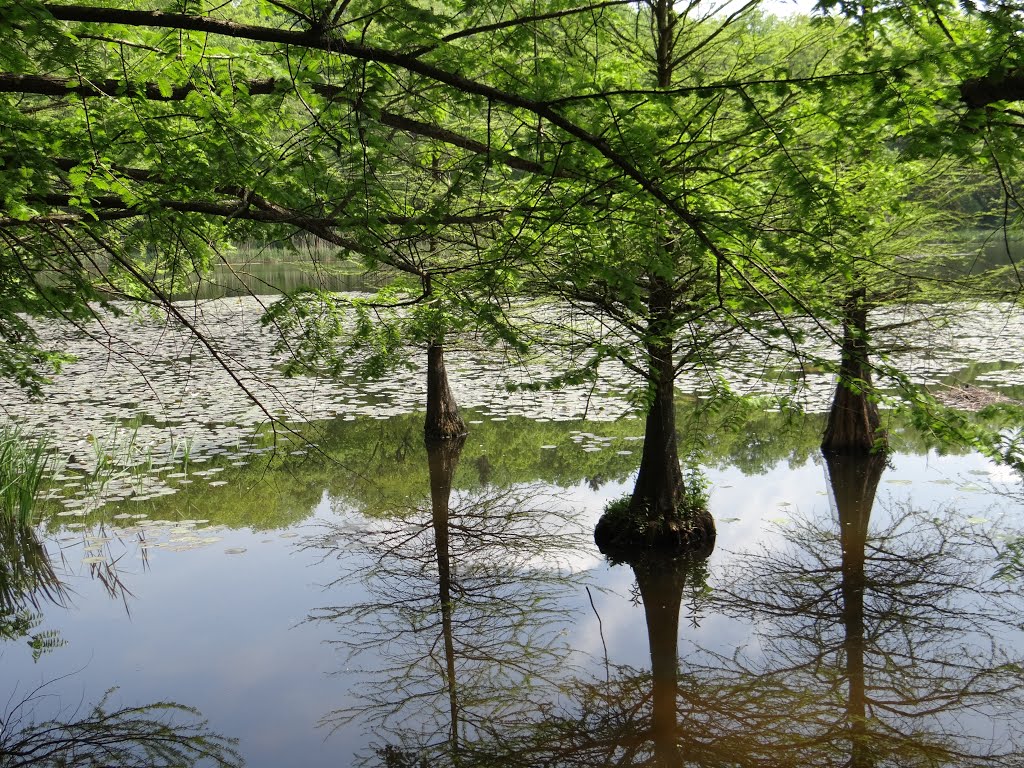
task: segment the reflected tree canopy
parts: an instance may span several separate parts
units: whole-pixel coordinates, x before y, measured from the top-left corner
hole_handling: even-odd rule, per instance
[[[372,515],[384,516],[420,497],[430,478],[422,454],[422,418],[418,413],[386,419],[362,418],[296,426],[296,443],[260,447],[247,466],[238,468],[226,456],[189,467],[191,483],[179,486],[174,494],[104,506],[80,518],[90,524],[117,524],[116,513],[145,513],[154,519],[209,518],[212,525],[269,530],[285,528],[311,517],[326,492],[337,503],[355,505]],[[505,421],[481,420],[482,414],[466,410],[464,416],[474,420],[472,435],[465,445],[452,485],[459,489],[541,482],[568,488],[585,481],[594,490],[610,482],[626,482],[637,467],[639,434],[643,423],[638,420],[542,422],[512,415]],[[681,450],[698,454],[703,465],[719,468],[735,467],[747,475],[763,474],[779,464],[800,467],[818,452],[824,418],[788,410],[767,411],[764,402],[755,398],[724,398],[714,403],[680,395],[677,401],[677,422],[683,441]],[[895,451],[924,454],[935,442],[896,415],[888,414],[886,427]],[[44,524],[50,533],[67,525],[68,517],[49,517]],[[195,473],[217,471],[216,484]],[[594,441],[602,450],[585,450]]]
[[[140,706],[114,706],[111,702],[116,689],[111,689],[93,706],[58,707],[58,712],[42,713],[52,708],[51,696],[45,683],[19,698],[12,696],[0,718],[0,768],[64,768],[68,766],[103,766],[107,768],[189,768],[195,766],[216,766],[220,768],[240,768],[243,764],[234,741],[211,731],[196,709],[169,702],[161,702]]]
[[[652,558],[631,565],[637,578],[638,593],[643,602],[651,659],[650,672],[613,664],[606,657],[603,678],[567,677],[555,681],[533,701],[533,709],[516,717],[493,718],[485,728],[477,728],[475,740],[456,761],[446,755],[428,764],[460,766],[680,766],[699,754],[698,764],[716,754],[707,764],[729,764],[730,757],[710,739],[707,723],[696,732],[687,718],[690,699],[685,678],[679,675],[678,643],[680,610],[685,598],[693,610],[704,595],[706,574],[702,556],[682,558]],[[392,751],[380,753],[384,765],[421,765],[408,760],[412,754]],[[693,746],[703,741],[708,747],[696,752]]]
[[[802,519],[784,529],[785,545],[744,555],[725,571],[710,603],[713,609],[757,622],[755,645],[732,658],[718,658],[703,668],[749,698],[750,711],[734,710],[755,723],[764,749],[779,750],[804,764],[852,766],[980,765],[1015,764],[1021,758],[1015,735],[1019,730],[1021,664],[1009,639],[1020,623],[1020,601],[1005,582],[994,579],[996,550],[989,533],[952,510],[930,511],[897,506],[872,524],[873,499],[886,462],[881,457],[825,456],[834,499],[835,520]]]
[[[832,519],[801,519],[782,530],[784,541],[732,557],[709,589],[706,564],[700,559],[631,563],[644,609],[651,655],[650,671],[621,666],[606,658],[603,677],[556,675],[532,691],[532,707],[488,707],[474,711],[473,727],[461,731],[459,751],[444,749],[390,720],[391,741],[377,755],[386,766],[681,766],[686,765],[767,766],[996,766],[1020,764],[1021,661],[1012,649],[1021,623],[1021,600],[1008,582],[996,579],[996,535],[989,525],[951,510],[930,511],[900,505],[872,514],[876,489],[886,466],[884,457],[834,457],[825,460],[834,500]],[[731,655],[696,647],[679,660],[680,612],[685,603],[695,615],[721,614],[754,623],[754,633]],[[461,693],[480,689],[480,667],[476,681],[466,683]],[[517,689],[509,688],[508,700],[523,701]],[[501,663],[491,656],[491,678]],[[403,698],[392,684],[391,702]],[[523,655],[521,670],[534,659]]]
[[[322,723],[332,729],[356,720],[367,724],[379,738],[374,754],[391,766],[427,759],[430,765],[469,762],[488,733],[506,723],[526,721],[555,681],[567,675],[569,651],[559,631],[568,610],[561,599],[567,581],[575,580],[567,561],[586,539],[561,511],[560,500],[529,485],[504,488],[486,486],[452,494],[452,481],[464,441],[455,439],[429,443],[426,456],[430,479],[430,502],[408,506],[387,520],[351,517],[329,527],[311,546],[321,550],[325,558],[337,558],[344,573],[333,586],[342,586],[358,575],[366,589],[363,601],[325,607],[309,618],[314,621],[339,623],[348,635],[343,649],[354,661],[372,650],[382,660],[379,667],[368,671],[356,705],[326,714]]]

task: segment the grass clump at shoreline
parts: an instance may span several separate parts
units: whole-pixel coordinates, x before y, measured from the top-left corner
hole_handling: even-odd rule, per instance
[[[5,425],[0,428],[0,515],[21,525],[30,525],[33,521],[35,508],[50,460],[45,441],[29,439],[22,430],[15,426]]]

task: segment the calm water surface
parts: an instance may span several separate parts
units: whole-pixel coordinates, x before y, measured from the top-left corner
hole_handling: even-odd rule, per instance
[[[227,412],[190,428],[168,395],[160,407],[135,394],[147,412],[125,447],[86,421],[70,420],[59,446],[82,466],[63,469],[38,536],[66,590],[63,606],[39,597],[35,632],[55,630],[62,644],[34,658],[24,636],[0,643],[0,709],[44,686],[31,717],[71,719],[110,690],[116,707],[172,701],[198,709],[213,731],[234,739],[249,766],[414,765],[585,765],[667,763],[762,765],[997,765],[1020,758],[1022,577],[1012,547],[1021,530],[1020,489],[1014,477],[977,455],[942,455],[896,421],[891,425],[898,451],[888,465],[828,465],[817,452],[821,418],[738,407],[712,423],[704,461],[719,542],[706,564],[608,565],[590,535],[605,503],[629,491],[639,457],[641,426],[610,387],[601,405],[605,420],[583,419],[558,397],[501,410],[502,399],[455,380],[473,430],[461,449],[430,458],[421,442],[420,418],[399,393],[347,384],[347,409],[297,425],[303,440],[280,439],[268,453],[256,419]],[[173,429],[194,429],[188,450],[156,452],[172,439],[152,443],[146,464],[135,444]],[[113,499],[109,488],[127,487],[130,499]],[[168,379],[167,389],[181,395],[180,379]],[[690,411],[684,401],[680,420],[685,433]]]

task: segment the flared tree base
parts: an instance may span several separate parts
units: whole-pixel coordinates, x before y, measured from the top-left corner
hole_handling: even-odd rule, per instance
[[[444,346],[438,343],[431,343],[428,348],[427,387],[427,396],[424,435],[427,442],[456,439],[467,435],[467,425],[461,417],[453,394],[449,386],[444,357]]]
[[[450,417],[439,422],[427,423],[424,429],[424,437],[427,444],[445,441],[452,441],[459,442],[464,440],[468,432],[465,422],[457,414],[454,418]]]
[[[841,350],[839,375],[821,447],[823,451],[835,454],[855,455],[884,454],[888,447],[885,431],[881,429],[881,421],[877,401],[877,393],[872,382],[872,370],[869,357],[870,350],[868,338],[868,305],[866,299],[866,289],[861,288],[851,292],[846,301],[843,322],[843,341]]]
[[[637,564],[654,557],[662,560],[689,557],[700,559],[707,557],[715,547],[716,531],[713,516],[705,509],[680,508],[670,519],[660,518],[652,519],[642,511],[638,512],[629,509],[629,498],[610,505],[598,522],[594,534],[595,542],[602,554],[614,563]]]
[[[888,449],[887,434],[881,427],[881,420],[877,405],[864,393],[851,392],[840,383],[837,389],[829,415],[821,446],[822,450],[828,453],[866,456],[872,454],[885,454]]]

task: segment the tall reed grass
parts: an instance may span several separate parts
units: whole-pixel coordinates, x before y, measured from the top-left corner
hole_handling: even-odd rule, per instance
[[[21,525],[30,525],[34,518],[34,512],[42,484],[50,459],[45,441],[29,439],[20,428],[8,425],[0,426],[0,515]]]

